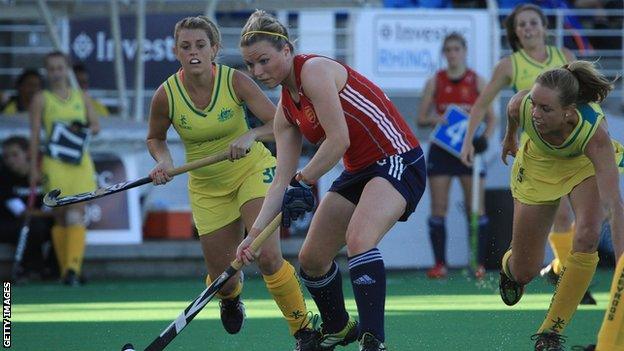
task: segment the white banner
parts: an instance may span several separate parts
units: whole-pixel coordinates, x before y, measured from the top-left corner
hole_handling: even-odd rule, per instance
[[[493,49],[490,22],[490,18],[485,10],[430,10],[406,9],[402,10],[388,9],[371,9],[359,11],[355,17],[353,32],[353,67],[383,89],[394,90],[422,90],[426,81],[437,70],[443,67],[445,62],[441,49],[444,37],[451,32],[458,32],[466,38],[468,48],[467,65],[487,79],[494,64],[492,56]]]

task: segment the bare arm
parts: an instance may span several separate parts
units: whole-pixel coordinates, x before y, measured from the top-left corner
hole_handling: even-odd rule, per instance
[[[273,133],[273,120],[276,110],[275,105],[271,102],[254,81],[244,74],[238,71],[234,71],[233,80],[233,86],[238,98],[246,103],[251,112],[264,123],[262,126],[252,129],[248,132],[254,136],[254,140],[265,141],[272,141],[275,139]]]
[[[257,236],[269,223],[275,216],[280,211],[285,190],[289,184],[296,171],[301,153],[302,145],[302,136],[298,129],[289,122],[285,117],[279,102],[275,117],[274,124],[277,153],[277,165],[274,179],[270,186],[263,203],[262,208],[249,234],[253,237]]]
[[[90,130],[92,135],[97,135],[100,131],[100,126],[98,117],[93,106],[92,100],[86,93],[82,92],[82,99],[83,99],[86,111],[86,115]]]
[[[494,132],[496,127],[497,121],[496,115],[493,108],[490,103],[488,107],[485,115],[486,129],[484,132],[484,136],[489,139],[489,138]],[[486,84],[485,80],[479,76],[477,77],[478,83],[478,87],[479,93],[485,90]]]
[[[615,156],[611,139],[603,123],[602,122],[588,143],[585,149],[585,154],[591,161],[595,170],[597,184],[602,207],[606,209],[607,214],[611,227],[612,235],[616,257],[620,257],[624,252],[624,207],[619,188],[619,176],[617,168],[615,164]]]
[[[173,161],[166,142],[166,134],[171,122],[169,118],[169,109],[167,97],[162,84],[157,90],[152,100],[151,105],[148,124],[148,133],[146,142],[150,154],[157,163],[150,173],[155,184],[163,184],[172,179],[166,173],[167,169],[173,168]]]
[[[576,60],[576,57],[572,51],[564,47],[562,47],[561,50],[562,50],[566,60],[568,63],[573,61]]]
[[[311,59],[305,63],[302,69],[301,78],[303,89],[313,105],[318,119],[325,132],[325,139],[311,160],[301,171],[304,180],[313,183],[335,166],[343,156],[350,144],[348,129],[344,114],[340,102],[334,73],[322,59]]]
[[[29,184],[31,189],[35,187],[39,177],[38,160],[40,141],[40,135],[42,120],[42,115],[44,104],[43,94],[40,92],[34,96],[29,108],[30,129],[29,152],[30,171],[29,176]]]
[[[507,121],[506,132],[503,140],[503,144],[501,156],[503,163],[507,166],[507,156],[509,155],[515,157],[518,149],[518,142],[517,135],[520,124],[520,107],[522,100],[529,92],[529,90],[522,90],[514,95],[510,100],[507,106]]]
[[[469,165],[472,164],[472,160],[474,155],[474,149],[472,142],[476,130],[491,103],[498,93],[506,86],[510,85],[512,72],[511,59],[508,56],[499,62],[495,68],[492,78],[482,91],[471,109],[468,126],[462,147],[461,156],[462,162]]]
[[[415,124],[419,127],[435,126],[439,122],[439,118],[432,118],[431,109],[435,91],[436,87],[436,81],[435,76],[427,81],[425,88],[422,95],[420,104],[419,113]]]

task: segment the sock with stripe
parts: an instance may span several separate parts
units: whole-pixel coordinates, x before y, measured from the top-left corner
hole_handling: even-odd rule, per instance
[[[85,251],[86,231],[86,227],[80,224],[78,225],[71,225],[66,227],[66,241],[65,245],[66,249],[66,254],[65,261],[67,270],[73,270],[78,275],[80,275]]]
[[[58,264],[61,277],[64,277],[66,270],[66,258],[67,254],[66,243],[67,238],[66,231],[64,226],[54,225],[51,229],[51,234],[52,242],[55,252]]]
[[[441,216],[431,216],[428,221],[429,229],[429,234],[433,250],[435,262],[437,264],[446,264],[446,236],[445,217]]]
[[[618,260],[614,273],[610,291],[610,297],[605,315],[598,336],[598,342],[596,346],[596,350],[603,351],[624,351],[624,303],[622,300],[624,288],[624,254]]]
[[[587,253],[575,252],[568,256],[561,271],[560,278],[556,288],[546,317],[538,332],[552,332],[561,333],[569,323],[576,310],[594,275],[599,258],[597,252]]]
[[[553,231],[549,234],[548,239],[550,245],[552,250],[555,257],[552,262],[553,271],[558,275],[560,274],[562,265],[566,260],[570,253],[572,249],[574,234],[575,230],[574,225],[568,230],[561,232],[557,232]]]
[[[382,343],[385,339],[384,324],[386,289],[386,274],[383,259],[380,252],[376,247],[363,253],[348,258],[353,291],[357,306],[360,322],[360,335],[366,332],[373,334]]]
[[[326,333],[336,333],[342,330],[346,325],[349,319],[345,306],[342,284],[342,279],[340,271],[334,261],[328,272],[319,277],[313,277],[309,276],[302,270],[300,270],[301,281],[305,285],[315,302],[320,313],[323,324],[323,331]]]
[[[262,275],[268,290],[272,294],[273,298],[280,309],[288,324],[291,335],[293,335],[305,324],[307,309],[299,281],[294,268],[288,261],[284,260],[281,268],[275,273],[271,275]]]

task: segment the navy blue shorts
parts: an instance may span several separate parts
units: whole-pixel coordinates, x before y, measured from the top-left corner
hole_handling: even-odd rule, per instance
[[[429,177],[436,176],[472,176],[472,167],[469,167],[463,164],[461,160],[437,145],[432,143],[429,150],[427,158],[427,173]],[[486,177],[486,171],[483,167],[480,173],[481,178]]]
[[[392,185],[405,199],[407,203],[405,211],[398,221],[406,221],[414,211],[424,192],[426,184],[426,165],[422,149],[417,147],[402,154],[394,155],[379,160],[359,171],[352,173],[345,171],[334,181],[329,191],[336,192],[354,204],[358,204],[360,197],[365,186],[372,178],[379,177],[383,178],[389,181]]]

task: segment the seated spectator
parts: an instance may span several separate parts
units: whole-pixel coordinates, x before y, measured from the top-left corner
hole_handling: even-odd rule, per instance
[[[76,78],[81,89],[86,93],[88,93],[89,85],[89,73],[86,68],[83,64],[74,64],[73,68]],[[106,117],[110,115],[108,108],[102,103],[98,100],[90,96],[89,95],[93,107],[97,116],[102,117]]]
[[[41,186],[36,189],[37,195],[33,208],[28,210],[29,184],[29,166],[28,153],[29,143],[26,138],[18,136],[12,136],[2,142],[2,164],[0,168],[0,226],[2,230],[0,236],[0,242],[16,245],[19,239],[21,229],[24,224],[24,218],[27,211],[31,211],[30,229],[22,261],[22,277],[24,278],[35,275],[44,278],[58,277],[58,270],[55,257],[50,240],[50,231],[53,221],[50,213],[41,210],[42,196]]]
[[[43,84],[43,80],[40,74],[35,69],[27,69],[18,77],[15,84],[16,94],[9,99],[2,109],[2,114],[12,115],[23,112],[27,112],[31,101],[34,95],[42,89]]]

